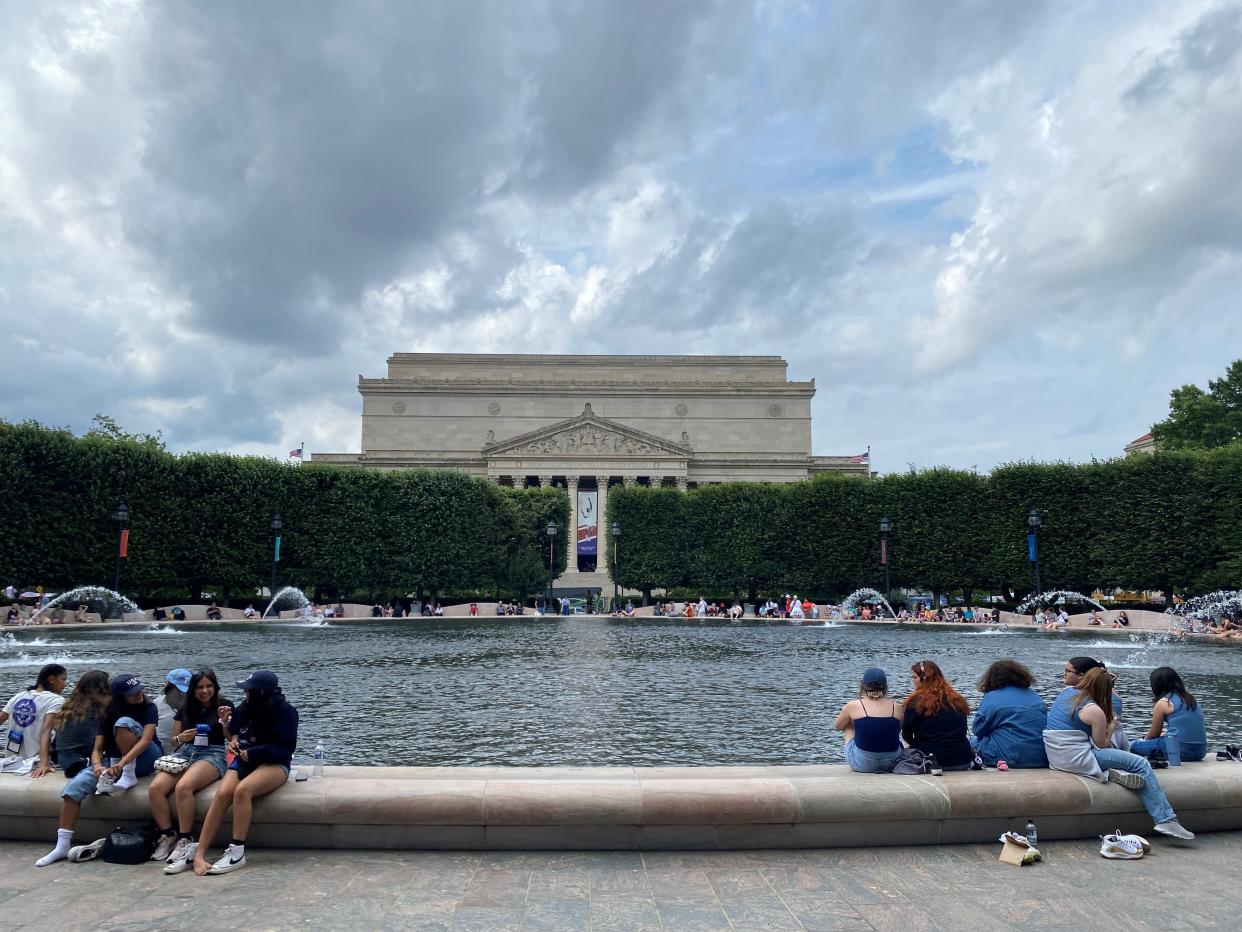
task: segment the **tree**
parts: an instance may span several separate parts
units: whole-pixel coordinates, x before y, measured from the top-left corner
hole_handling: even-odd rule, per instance
[[[1172,391],[1169,418],[1152,426],[1152,436],[1160,450],[1208,449],[1224,446],[1242,439],[1242,359],[1233,361],[1223,378],[1209,381],[1209,391],[1205,392],[1196,385],[1185,385]]]

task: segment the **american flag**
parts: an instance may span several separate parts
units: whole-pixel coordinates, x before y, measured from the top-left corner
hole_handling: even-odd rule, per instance
[[[869,463],[870,452],[868,451],[863,453],[850,457],[850,463],[857,464]]]
[[[302,459],[303,455],[304,444],[303,447],[296,449],[290,451],[288,455],[291,458],[295,458]]]

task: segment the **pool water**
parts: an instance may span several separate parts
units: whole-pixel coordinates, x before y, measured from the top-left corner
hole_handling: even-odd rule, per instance
[[[273,669],[301,715],[300,750],[305,754],[323,739],[330,763],[408,765],[560,765],[605,766],[821,763],[842,760],[841,739],[831,726],[843,702],[857,695],[858,677],[868,664],[884,667],[898,696],[909,690],[909,666],[920,659],[934,659],[974,707],[979,697],[975,683],[990,661],[1007,656],[1026,662],[1038,677],[1037,689],[1049,700],[1060,690],[1064,659],[1078,654],[1099,657],[1117,674],[1130,736],[1144,732],[1151,717],[1147,673],[1165,663],[1177,668],[1204,707],[1211,750],[1242,742],[1242,677],[1235,648],[1213,644],[1170,643],[1136,634],[1119,637],[979,629],[936,630],[915,626],[790,626],[578,617],[487,620],[401,619],[342,625],[240,624],[77,630],[45,627],[0,633],[0,694],[4,699],[31,684],[40,665],[59,661],[75,677],[93,667],[141,675],[153,699],[169,668],[212,666],[233,700],[242,698],[232,684],[257,667]]]

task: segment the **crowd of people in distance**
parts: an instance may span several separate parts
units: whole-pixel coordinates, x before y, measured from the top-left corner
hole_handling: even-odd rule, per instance
[[[1049,767],[1137,790],[1157,832],[1180,839],[1193,839],[1193,834],[1181,826],[1153,771],[1173,763],[1201,761],[1208,752],[1203,710],[1173,667],[1158,667],[1149,677],[1153,703],[1149,728],[1142,739],[1129,741],[1121,724],[1122,704],[1114,689],[1115,676],[1095,658],[1079,656],[1065,662],[1062,689],[1050,709],[1035,690],[1033,672],[1014,659],[992,662],[977,684],[982,696],[968,734],[969,705],[933,660],[919,660],[911,666],[911,691],[902,699],[891,697],[887,674],[877,666],[864,670],[856,698],[844,703],[834,727],[843,734],[845,755],[851,770],[867,773],[900,772],[903,759],[919,759],[934,774],[949,770],[1033,768]]]
[[[219,681],[212,669],[169,671],[159,696],[152,702],[137,675],[91,670],[80,676],[67,698],[68,671],[61,664],[45,664],[34,685],[11,698],[0,715],[0,726],[12,720],[6,744],[5,772],[23,773],[37,780],[59,769],[65,776],[55,846],[35,863],[41,868],[61,860],[84,861],[98,857],[106,839],[74,847],[73,839],[83,802],[93,796],[111,796],[133,790],[140,778],[151,776],[146,792],[157,838],[151,860],[163,863],[167,875],[192,870],[198,875],[227,873],[245,866],[245,849],[253,801],[274,791],[287,782],[297,742],[299,712],[285,699],[276,674],[260,669],[235,685],[245,694],[238,705],[222,695]],[[231,842],[215,863],[207,861],[208,848],[232,808]],[[219,785],[197,836],[195,832],[195,794],[218,781]]]
[[[944,606],[933,609],[929,603],[915,603],[912,608],[902,607],[897,613],[897,620],[902,622],[935,623],[994,624],[999,620],[996,612],[967,606],[960,608],[953,606]],[[861,610],[861,616],[864,621],[874,617],[870,606],[864,605]],[[854,618],[854,614],[848,614],[847,618]]]

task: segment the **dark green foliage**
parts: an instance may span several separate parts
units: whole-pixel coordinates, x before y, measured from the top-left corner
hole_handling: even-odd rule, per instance
[[[1205,392],[1196,385],[1189,384],[1173,390],[1171,394],[1169,418],[1152,426],[1152,433],[1159,449],[1166,451],[1215,448],[1242,441],[1242,358],[1231,363],[1223,378],[1209,381],[1209,391]]]
[[[686,494],[637,488],[612,492],[607,521],[623,524],[621,580],[626,586],[675,585],[713,597],[795,592],[823,598],[840,597],[864,585],[883,589],[878,526],[885,515],[893,522],[889,553],[893,587],[927,592],[1031,592],[1034,572],[1027,558],[1026,518],[1033,505],[1044,517],[1039,546],[1042,586],[1091,592],[1096,586],[1193,592],[1242,586],[1242,448],[1235,445],[1218,450],[1144,456],[1081,465],[1022,463],[1000,466],[990,477],[941,468],[869,479],[829,475],[790,485],[712,485]]]
[[[119,528],[111,517],[118,502],[129,505],[131,538],[122,589],[144,596],[163,591],[248,598],[270,581],[273,549],[271,514],[281,512],[284,526],[278,585],[292,584],[319,595],[433,593],[504,583],[529,587],[537,568],[546,579],[547,546],[540,536],[548,518],[554,517],[562,529],[556,555],[557,573],[564,568],[570,516],[568,498],[558,489],[510,490],[460,472],[418,471],[388,474],[310,464],[297,468],[261,458],[198,454],[175,456],[164,451],[155,438],[134,438],[108,423],[81,438],[32,423],[0,425],[0,493],[6,503],[6,519],[0,523],[0,578],[25,585],[40,583],[52,590],[85,583],[112,584]]]

